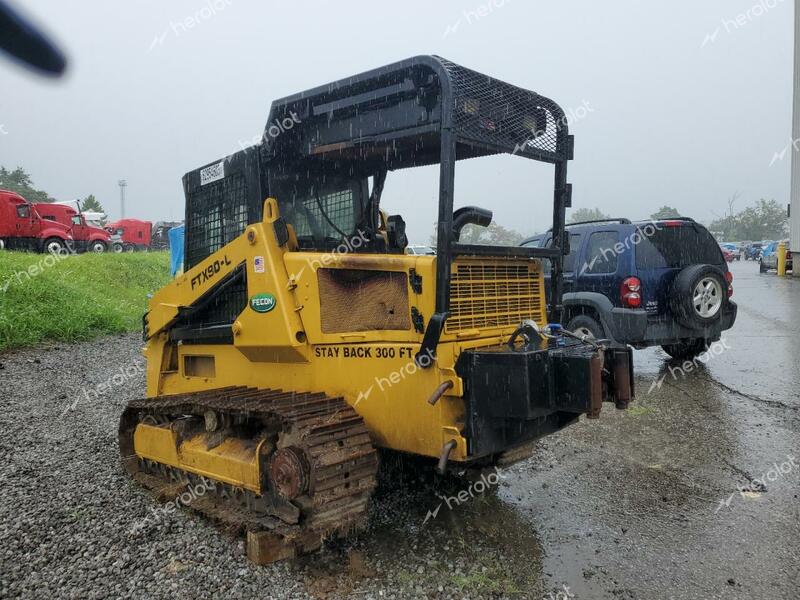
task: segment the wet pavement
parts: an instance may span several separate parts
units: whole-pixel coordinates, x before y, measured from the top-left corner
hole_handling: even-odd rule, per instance
[[[384,566],[415,552],[424,555],[422,572],[410,571],[420,595],[438,592],[437,581],[456,596],[547,598],[799,598],[800,589],[800,281],[759,274],[756,262],[732,263],[739,314],[735,327],[690,370],[679,370],[659,348],[635,352],[637,401],[627,413],[605,408],[599,420],[585,421],[543,441],[536,457],[507,471],[495,492],[460,503],[442,504],[436,516],[421,524],[427,513],[442,502],[434,493],[403,494],[404,500],[379,499],[373,520],[388,522],[359,537],[358,550]],[[452,575],[452,562],[475,566],[464,575]],[[365,589],[393,590],[373,583]]]
[[[0,597],[239,597],[339,599],[471,598],[594,599],[796,599],[800,591],[800,281],[759,274],[756,262],[732,264],[738,321],[703,361],[681,371],[659,348],[635,352],[637,400],[625,413],[607,404],[599,420],[581,422],[541,441],[533,458],[502,472],[489,471],[478,481],[451,480],[434,486],[428,473],[406,463],[388,470],[371,507],[368,529],[345,541],[328,543],[322,552],[292,561],[259,567],[245,561],[244,542],[183,510],[135,530],[157,507],[145,491],[128,481],[118,462],[116,428],[124,403],[145,393],[141,371],[115,385],[121,367],[141,364],[140,339],[133,334],[82,344],[32,349],[0,357],[4,388],[0,395],[0,540]],[[112,379],[113,394],[85,393]]]

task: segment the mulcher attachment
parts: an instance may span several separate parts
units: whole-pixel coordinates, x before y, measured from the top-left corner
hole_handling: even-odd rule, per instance
[[[264,563],[316,550],[326,537],[346,534],[364,524],[369,499],[376,484],[377,456],[362,418],[341,398],[332,398],[320,393],[301,393],[233,387],[188,394],[171,395],[130,401],[122,415],[119,430],[119,444],[124,467],[129,474],[163,501],[189,490],[190,507],[229,528],[248,532],[248,555],[253,562]]]

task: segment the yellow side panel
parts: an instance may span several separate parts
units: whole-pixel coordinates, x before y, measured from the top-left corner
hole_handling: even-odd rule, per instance
[[[365,420],[375,443],[379,446],[437,458],[445,443],[455,438],[457,445],[450,456],[454,460],[465,460],[467,456],[465,439],[452,433],[464,426],[463,384],[454,371],[455,358],[468,347],[502,344],[506,338],[498,337],[439,345],[436,362],[428,370],[416,367],[413,357],[420,347],[416,344],[348,343],[311,346],[308,363],[260,364],[251,362],[234,347],[222,345],[188,345],[179,347],[179,353],[215,354],[217,367],[216,377],[207,379],[187,377],[172,373],[162,374],[159,394],[173,394],[237,385],[274,389],[323,392],[333,397],[342,396]],[[427,401],[441,383],[451,380],[453,387],[432,407]]]
[[[208,450],[206,443],[208,434],[201,434],[182,443],[180,447],[180,455],[182,468],[188,471],[257,492],[261,491],[259,464],[257,458],[257,446],[249,442],[235,438],[227,438],[220,445]]]
[[[179,467],[180,463],[177,452],[177,434],[169,429],[143,424],[139,424],[134,433],[134,448],[137,455],[142,458],[153,460],[160,463],[175,467]]]
[[[322,269],[344,269],[400,272],[407,278],[410,270],[414,269],[422,278],[423,294],[418,294],[408,285],[408,306],[404,308],[409,314],[412,306],[428,317],[434,310],[434,257],[426,256],[369,254],[350,254],[307,252],[288,252],[283,257],[286,271],[292,275],[296,287],[294,291],[294,307],[301,318],[306,336],[310,344],[356,342],[367,340],[394,342],[413,342],[419,344],[422,340],[423,335],[410,326],[407,330],[384,330],[324,333],[321,327],[320,291],[317,270]]]
[[[134,449],[138,456],[209,478],[260,493],[261,489],[258,457],[258,447],[250,442],[235,438],[228,438],[214,448],[207,448],[208,434],[201,434],[185,441],[177,448],[177,434],[169,429],[140,423],[134,433]]]

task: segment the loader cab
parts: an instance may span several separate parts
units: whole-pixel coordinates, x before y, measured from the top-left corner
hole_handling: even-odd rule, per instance
[[[186,174],[183,182],[187,200],[185,250],[187,271],[243,233],[248,225],[262,220],[264,198],[275,197],[290,253],[328,252],[345,244],[348,255],[397,254],[416,258],[422,269],[431,268],[426,294],[435,291],[417,311],[423,313],[424,351],[433,353],[442,336],[474,325],[485,332],[500,333],[528,318],[560,320],[562,258],[568,248],[564,231],[564,209],[570,205],[571,186],[567,183],[567,163],[572,157],[572,143],[564,111],[551,99],[475,72],[436,56],[420,56],[273,101],[261,143]],[[510,160],[534,160],[552,165],[554,181],[552,240],[547,247],[499,247],[471,245],[460,241],[461,228],[470,223],[488,226],[493,214],[485,207],[467,207],[454,211],[454,185],[457,161],[510,153]],[[435,256],[405,255],[407,240],[403,215],[388,215],[380,210],[383,187],[392,185],[395,171],[438,164],[439,172],[438,206],[431,207],[438,220]],[[551,271],[549,305],[541,298],[539,313],[503,297],[483,306],[487,316],[474,319],[465,313],[475,309],[462,295],[468,286],[455,286],[454,277],[477,277],[477,262],[490,259],[520,262],[538,270],[546,259]],[[355,237],[359,245],[346,243]]]

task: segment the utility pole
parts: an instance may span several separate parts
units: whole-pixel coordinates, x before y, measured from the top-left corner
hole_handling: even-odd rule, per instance
[[[127,180],[122,179],[117,182],[120,188],[120,218],[125,218],[125,189],[127,186]]]
[[[798,149],[800,145],[800,0],[795,0],[794,13],[794,65],[793,88],[793,106],[791,156],[790,212],[790,249],[800,252],[800,153]],[[796,277],[800,277],[800,270],[794,269],[792,274]]]
[[[740,194],[737,190],[728,200],[728,213],[725,220],[726,226],[724,235],[726,240],[730,240],[733,233],[734,227],[734,213],[733,209],[734,205]]]

